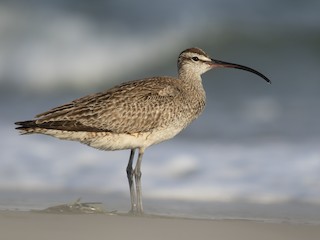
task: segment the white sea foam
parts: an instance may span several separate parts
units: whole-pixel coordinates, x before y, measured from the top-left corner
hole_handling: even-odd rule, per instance
[[[319,203],[320,195],[320,160],[320,154],[317,141],[298,143],[282,141],[254,141],[243,143],[220,143],[216,140],[208,140],[203,142],[189,141],[179,138],[150,148],[145,153],[142,168],[144,197],[204,201],[232,201],[240,199],[246,201],[258,203],[274,203],[292,200]],[[119,191],[124,193],[128,191],[125,169],[129,155],[129,151],[104,152],[82,146],[77,143],[59,141],[45,136],[20,136],[8,127],[0,129],[8,138],[1,140],[2,150],[0,165],[0,189],[26,189],[35,190],[74,189],[93,190],[102,192]]]

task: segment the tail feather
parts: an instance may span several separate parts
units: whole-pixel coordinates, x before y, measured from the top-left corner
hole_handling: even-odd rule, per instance
[[[101,129],[90,126],[83,125],[82,123],[75,121],[53,121],[37,123],[37,121],[35,120],[30,120],[26,121],[17,122],[14,124],[19,125],[21,125],[15,128],[20,131],[21,134],[40,133],[44,133],[41,131],[39,132],[39,129],[45,130],[46,129],[66,131],[76,131],[97,132],[108,132],[108,130],[106,129]]]
[[[32,133],[34,128],[38,127],[38,125],[37,125],[35,120],[27,120],[29,121],[25,121],[15,122],[16,125],[21,125],[15,128],[15,129],[19,130],[21,134],[25,134]]]
[[[16,125],[21,125],[15,129],[20,129],[33,127],[37,127],[37,125],[35,121],[36,120],[27,120],[29,121],[25,121],[15,122]]]

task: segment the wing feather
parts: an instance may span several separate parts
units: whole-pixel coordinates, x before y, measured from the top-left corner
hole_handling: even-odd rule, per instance
[[[58,129],[60,124],[64,126],[81,126],[81,129],[98,129],[102,131],[109,131],[119,133],[131,133],[149,131],[155,128],[166,126],[170,120],[174,109],[173,105],[181,95],[181,89],[177,81],[180,80],[173,78],[163,78],[152,78],[129,82],[115,87],[103,92],[83,97],[61,106],[52,109],[46,112],[37,115],[36,123],[44,126],[45,123],[52,128],[56,127]]]

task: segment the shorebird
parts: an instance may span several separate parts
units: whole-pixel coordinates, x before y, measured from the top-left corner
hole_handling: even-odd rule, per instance
[[[130,213],[137,215],[143,214],[141,183],[141,164],[144,152],[150,146],[172,138],[186,127],[201,114],[205,106],[206,97],[202,82],[201,75],[209,70],[220,67],[229,68],[235,68],[251,72],[259,76],[269,83],[272,83],[266,76],[251,68],[241,65],[212,59],[202,50],[198,48],[189,48],[180,53],[178,60],[178,78],[165,76],[148,78],[127,82],[105,91],[83,97],[66,104],[37,115],[34,120],[15,122],[20,126],[16,128],[23,134],[31,134],[35,133],[49,135],[60,139],[77,141],[101,150],[118,150],[127,149],[131,150],[128,164],[126,169],[130,192],[131,204]],[[139,151],[135,167],[133,169],[134,156],[137,148]]]

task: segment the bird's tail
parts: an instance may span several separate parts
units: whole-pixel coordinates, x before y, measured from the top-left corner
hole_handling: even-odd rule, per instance
[[[15,122],[16,125],[20,125],[19,126],[15,128],[22,134],[29,134],[36,133],[36,129],[39,127],[35,120],[29,120],[27,121]]]

